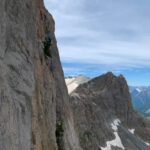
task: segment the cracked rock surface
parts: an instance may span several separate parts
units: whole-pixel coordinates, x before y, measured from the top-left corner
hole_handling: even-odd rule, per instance
[[[79,149],[78,139],[74,130],[74,123],[73,121],[69,103],[69,99],[64,79],[64,77],[58,53],[57,44],[54,33],[55,29],[54,21],[52,17],[45,8],[42,0],[2,0],[0,3],[0,117],[0,150],[53,150],[62,149],[68,150]],[[62,121],[63,125],[62,136],[58,137],[56,135],[56,129],[58,133],[57,125]],[[47,47],[42,43],[49,42]],[[45,53],[44,49],[48,51],[49,55]]]

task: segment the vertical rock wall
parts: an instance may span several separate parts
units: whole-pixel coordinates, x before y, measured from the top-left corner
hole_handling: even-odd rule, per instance
[[[58,52],[57,45],[54,33],[55,28],[54,25],[54,21],[51,15],[46,11],[42,0],[4,0],[0,2],[0,115],[1,113],[0,121],[0,150],[49,150],[64,149],[66,150],[79,149],[78,140],[74,130],[74,125],[70,108],[68,95],[65,83]]]

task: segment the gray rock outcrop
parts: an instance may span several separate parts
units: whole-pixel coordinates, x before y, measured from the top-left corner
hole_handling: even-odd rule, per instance
[[[69,99],[60,62],[56,39],[54,33],[55,29],[54,24],[54,20],[44,7],[42,0],[2,0],[0,3],[0,116],[0,150],[58,150],[66,150],[79,149],[78,139],[74,130],[74,124],[69,104]]]
[[[126,81],[123,76],[116,77],[112,73],[109,73],[93,79],[86,83],[82,84],[75,90],[71,93],[70,98],[74,112],[75,121],[75,125],[77,129],[80,140],[80,143],[83,149],[88,150],[95,150],[102,149],[109,150],[109,144],[112,144],[111,148],[115,150],[119,149],[134,150],[149,150],[150,148],[149,146],[145,144],[146,142],[150,143],[150,126],[145,122],[143,118],[138,115],[134,110],[132,106],[131,101],[129,90]]]

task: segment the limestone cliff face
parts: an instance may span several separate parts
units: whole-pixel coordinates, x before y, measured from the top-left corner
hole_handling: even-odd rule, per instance
[[[78,143],[78,139],[75,133],[72,115],[69,104],[69,100],[59,57],[57,46],[57,44],[54,33],[55,29],[54,25],[54,21],[52,17],[45,9],[42,0],[2,0],[0,3],[0,116],[0,150],[58,150],[67,150],[80,149]]]

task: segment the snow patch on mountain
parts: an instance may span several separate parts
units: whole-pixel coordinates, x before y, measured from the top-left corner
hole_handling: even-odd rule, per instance
[[[83,76],[79,76],[75,77],[69,77],[65,79],[66,84],[68,89],[68,93],[71,94],[79,85],[89,81],[90,79],[90,78]]]
[[[142,90],[138,88],[136,88],[136,91],[140,93],[141,91],[142,93]]]
[[[148,115],[150,113],[150,109],[149,108],[146,112]]]
[[[144,143],[149,146],[150,146],[150,143],[146,142]]]
[[[115,139],[111,141],[107,141],[106,143],[106,147],[101,147],[100,146],[101,150],[112,150],[111,147],[113,146],[117,147],[116,146],[123,149],[124,150],[125,148],[123,145],[121,140],[119,136],[117,130],[118,132],[118,127],[121,122],[119,119],[115,119],[113,122],[112,124],[111,122],[111,126],[114,131]]]
[[[68,92],[69,94],[73,92],[73,91],[80,85],[76,83],[71,83],[73,84],[68,85]]]
[[[68,90],[68,92],[69,94],[73,92],[73,91],[80,85],[76,83],[75,80],[77,78],[69,78],[65,79],[65,80]]]
[[[111,126],[114,131],[117,131],[118,129],[118,127],[121,122],[119,119],[115,119],[113,123],[112,122]]]
[[[133,134],[134,134],[135,130],[136,129],[128,129],[129,132]]]

